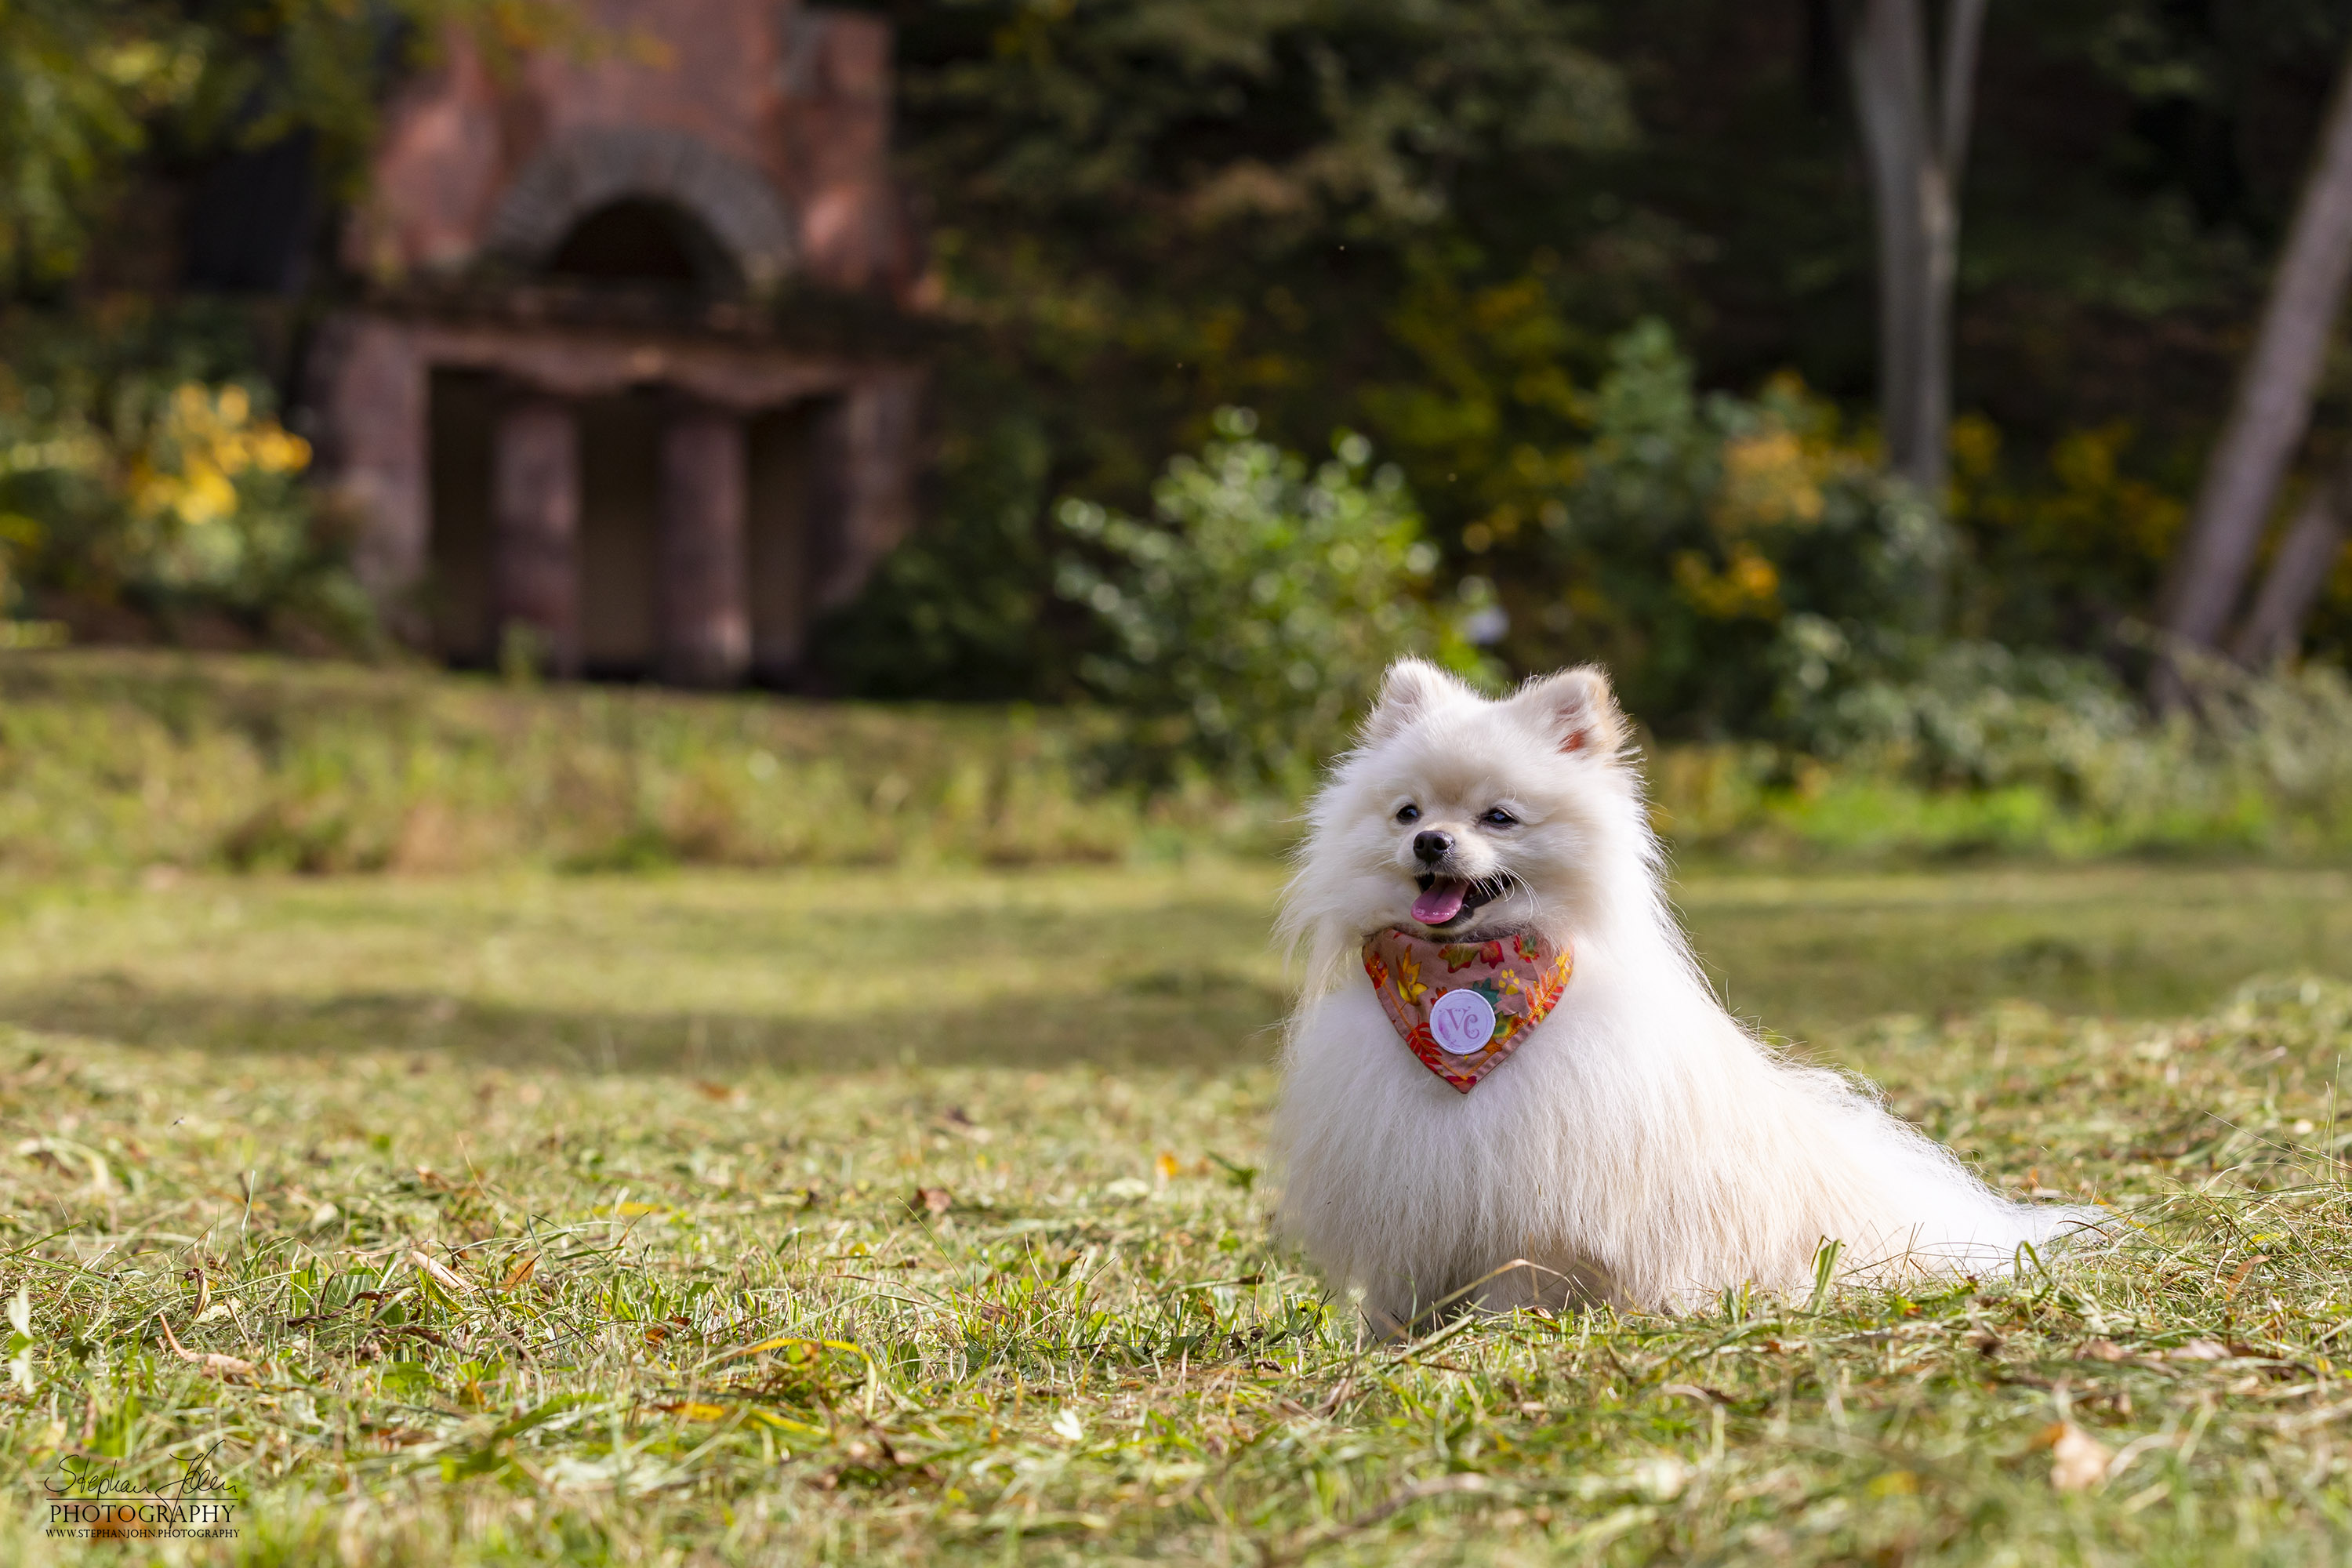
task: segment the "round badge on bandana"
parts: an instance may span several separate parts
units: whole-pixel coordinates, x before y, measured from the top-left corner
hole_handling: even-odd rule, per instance
[[[1559,1002],[1573,970],[1570,951],[1535,934],[1518,934],[1480,942],[1437,943],[1393,927],[1367,937],[1361,957],[1380,1004],[1408,1048],[1433,1074],[1465,1094],[1508,1057]]]
[[[1450,1055],[1465,1056],[1480,1050],[1493,1037],[1496,1027],[1495,1009],[1483,994],[1470,990],[1451,990],[1439,996],[1431,1008],[1430,1029],[1437,1044]]]

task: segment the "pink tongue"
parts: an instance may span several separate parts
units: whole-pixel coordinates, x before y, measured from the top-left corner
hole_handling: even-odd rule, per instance
[[[1454,918],[1460,910],[1467,892],[1467,882],[1440,878],[1429,889],[1419,895],[1412,908],[1412,918],[1421,922],[1432,926],[1442,925]]]

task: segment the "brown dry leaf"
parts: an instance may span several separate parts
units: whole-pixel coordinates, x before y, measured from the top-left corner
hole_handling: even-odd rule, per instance
[[[692,1084],[697,1092],[709,1099],[723,1103],[740,1103],[746,1098],[742,1091],[736,1087],[705,1079],[695,1079]]]
[[[514,1265],[503,1281],[502,1288],[511,1289],[526,1282],[533,1276],[540,1260],[540,1255],[533,1253],[525,1256]]]
[[[2269,1261],[2268,1255],[2257,1254],[2245,1260],[2232,1275],[2223,1291],[2224,1300],[2232,1300],[2242,1287],[2252,1271],[2259,1265]]]
[[[2104,1338],[2095,1338],[2083,1346],[2079,1353],[2080,1358],[2109,1363],[2124,1361],[2128,1353],[2110,1340]]]
[[[459,1295],[471,1295],[473,1287],[463,1278],[418,1249],[411,1247],[408,1258],[415,1268],[450,1292]]]
[[[944,1215],[951,1206],[952,1199],[949,1190],[940,1187],[918,1187],[913,1205],[934,1215]]]
[[[2231,1353],[2225,1345],[2211,1340],[2200,1339],[2188,1342],[2167,1352],[2165,1359],[2176,1361],[2208,1362],[2229,1359]]]
[[[2052,1486],[2062,1492],[2084,1490],[2104,1479],[2112,1456],[2110,1449],[2072,1422],[2061,1422],[2045,1428],[2037,1439],[2037,1446],[2048,1446],[2053,1449]]]
[[[215,1375],[236,1380],[253,1380],[258,1375],[255,1364],[239,1358],[215,1352],[192,1352],[179,1342],[163,1314],[157,1313],[156,1320],[167,1345],[179,1359]]]
[[[202,1267],[193,1267],[184,1272],[182,1278],[184,1281],[193,1280],[196,1292],[196,1300],[192,1310],[192,1318],[202,1319],[211,1303],[211,1292],[208,1280]]]
[[[991,1130],[976,1123],[963,1107],[951,1105],[941,1113],[940,1121],[945,1130],[976,1143],[988,1143],[994,1136]]]

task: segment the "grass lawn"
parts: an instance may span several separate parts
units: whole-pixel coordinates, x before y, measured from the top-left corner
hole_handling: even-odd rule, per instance
[[[1675,1320],[1601,1313],[1455,1322],[1409,1346],[1375,1346],[1265,1234],[1259,1153],[1283,975],[1264,943],[1272,868],[1199,863],[1179,868],[416,880],[182,879],[0,887],[0,1296],[12,1297],[0,1458],[20,1503],[0,1512],[0,1559],[463,1562],[1056,1561],[2337,1562],[2352,1552],[2347,1490],[2351,1230],[2334,1093],[2352,1011],[2352,880],[2340,872],[2160,868],[1801,878],[1693,873],[1682,906],[1736,1009],[1878,1079],[1895,1104],[2013,1189],[2111,1201],[2146,1226],[2109,1253],[1912,1300],[1843,1291]],[[42,1482],[68,1472],[177,1485],[197,1458],[234,1491],[235,1541],[52,1541]]]

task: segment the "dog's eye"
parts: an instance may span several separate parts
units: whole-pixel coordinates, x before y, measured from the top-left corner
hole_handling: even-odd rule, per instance
[[[1395,819],[1402,823],[1411,823],[1418,820],[1422,816],[1416,805],[1407,804],[1397,812]]]
[[[1484,814],[1481,820],[1494,826],[1504,827],[1517,825],[1517,819],[1507,811],[1500,807],[1496,807]]]

